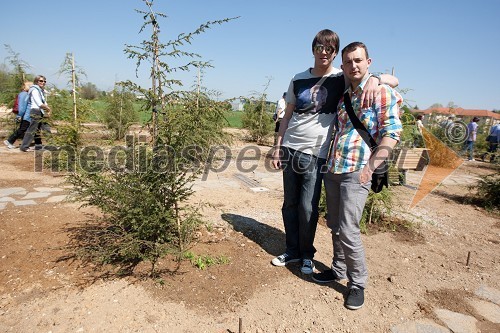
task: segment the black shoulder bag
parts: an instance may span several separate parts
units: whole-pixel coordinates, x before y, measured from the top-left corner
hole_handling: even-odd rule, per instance
[[[352,106],[350,97],[348,91],[344,95],[344,102],[347,113],[354,127],[358,132],[367,145],[369,146],[372,153],[379,147],[364,125],[355,114]],[[378,193],[382,190],[384,186],[388,187],[388,180],[389,176],[388,173],[389,167],[386,159],[373,171],[372,178],[371,188],[373,192]]]

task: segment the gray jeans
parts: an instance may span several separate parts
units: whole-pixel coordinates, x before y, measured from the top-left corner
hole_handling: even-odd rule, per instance
[[[368,277],[364,248],[361,239],[361,234],[359,225],[371,184],[371,182],[364,184],[359,183],[359,176],[360,172],[356,172],[343,174],[333,174],[328,172],[324,177],[328,215],[327,220],[327,224],[332,231],[333,251],[332,269],[338,277],[349,279],[349,287],[365,288]]]

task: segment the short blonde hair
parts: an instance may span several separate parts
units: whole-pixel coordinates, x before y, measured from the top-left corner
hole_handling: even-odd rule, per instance
[[[23,85],[23,89],[24,91],[28,91],[29,89],[33,84],[33,83],[29,81],[25,81]]]

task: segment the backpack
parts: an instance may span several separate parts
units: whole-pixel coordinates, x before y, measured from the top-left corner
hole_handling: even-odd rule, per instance
[[[19,94],[17,95],[16,96],[12,110],[12,111],[14,114],[18,114],[19,112],[19,106],[18,104]]]

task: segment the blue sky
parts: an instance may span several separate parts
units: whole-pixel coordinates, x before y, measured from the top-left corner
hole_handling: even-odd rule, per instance
[[[154,0],[154,9],[167,15],[167,19],[160,19],[161,41],[166,42],[183,32],[190,32],[206,21],[241,16],[236,20],[213,28],[193,40],[186,50],[200,54],[205,61],[211,61],[214,68],[205,70],[204,86],[221,92],[223,97],[249,96],[254,92],[262,92],[268,79],[272,77],[267,92],[269,100],[277,100],[286,89],[293,74],[312,66],[311,41],[319,30],[326,28],[336,31],[340,35],[341,48],[353,41],[362,41],[367,45],[373,60],[371,70],[375,72],[390,72],[393,67],[406,101],[423,109],[435,103],[446,105],[451,102],[463,108],[492,110],[500,108],[500,42],[500,0],[459,1],[453,0],[435,0],[403,1],[387,0],[350,2],[346,1],[309,2],[292,0],[284,1],[185,0],[181,1]],[[150,37],[150,30],[138,34],[143,21],[135,9],[145,10],[147,6],[140,0],[97,0],[75,1],[70,0],[24,1],[3,0],[0,5],[2,16],[0,20],[0,61],[5,63],[8,53],[3,45],[8,44],[25,61],[33,67],[30,72],[47,76],[49,82],[63,89],[66,78],[58,78],[57,73],[68,51],[74,53],[76,62],[87,74],[86,81],[96,84],[100,89],[111,90],[115,81],[130,79],[145,87],[151,86],[146,66],[139,73],[139,78],[135,78],[135,61],[127,58],[123,51],[125,44],[138,45],[141,41]],[[189,87],[194,83],[196,72],[175,75]],[[340,68],[340,61],[338,56],[333,64]]]

